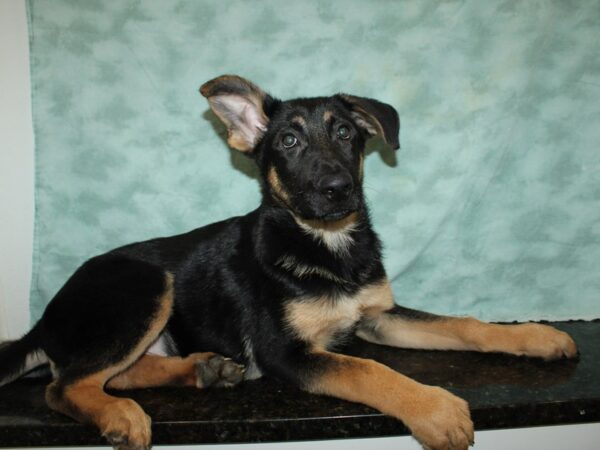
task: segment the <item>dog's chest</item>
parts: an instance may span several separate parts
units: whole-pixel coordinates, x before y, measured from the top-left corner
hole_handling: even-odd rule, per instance
[[[334,344],[336,338],[348,334],[364,314],[370,314],[385,310],[393,306],[393,301],[389,284],[385,281],[362,288],[354,295],[338,297],[334,299],[326,297],[319,297],[295,299],[287,303],[285,307],[285,318],[288,328],[293,332],[295,336],[310,344],[313,348],[323,350]]]

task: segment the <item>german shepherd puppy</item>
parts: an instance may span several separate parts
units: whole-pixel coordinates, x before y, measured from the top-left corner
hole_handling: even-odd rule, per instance
[[[408,348],[501,352],[550,359],[577,356],[576,344],[567,334],[540,324],[499,325],[483,323],[475,319],[443,317],[407,309],[395,304],[382,262],[380,242],[373,231],[362,187],[365,141],[377,134],[392,148],[398,149],[399,117],[393,106],[374,100],[345,94],[279,101],[239,76],[224,75],[205,83],[200,89],[216,115],[228,128],[228,145],[253,157],[261,173],[263,197],[260,206],[249,214],[219,222],[180,235],[132,244],[93,258],[82,265],[53,298],[39,322],[22,339],[0,346],[0,379],[5,384],[39,363],[49,362],[53,376],[45,394],[49,407],[82,422],[94,424],[113,446],[122,449],[147,449],[151,444],[151,420],[135,401],[108,395],[104,388],[123,389],[167,385],[228,386],[266,374],[283,379],[305,390],[365,404],[402,421],[427,449],[465,449],[473,442],[474,432],[467,402],[440,388],[423,385],[377,362],[334,353],[335,345],[353,333],[370,342]]]

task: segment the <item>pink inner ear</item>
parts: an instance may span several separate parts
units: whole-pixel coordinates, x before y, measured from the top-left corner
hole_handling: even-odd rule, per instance
[[[260,106],[254,103],[254,99],[252,99],[237,95],[218,95],[213,97],[209,98],[215,112],[221,118],[228,128],[231,133],[236,135],[236,137],[246,142],[249,147],[253,147],[259,138],[266,129],[267,120]]]
[[[379,131],[371,122],[370,123],[362,113],[352,111],[351,115],[357,124],[358,125],[366,130],[369,134],[373,136],[378,134],[380,132]]]
[[[266,130],[267,121],[262,110],[257,108],[251,101],[247,101],[247,104],[243,108],[241,116],[242,116],[242,123],[248,127],[248,135],[253,145]]]

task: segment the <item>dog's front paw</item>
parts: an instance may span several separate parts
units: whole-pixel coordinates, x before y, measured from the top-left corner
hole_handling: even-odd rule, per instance
[[[553,360],[563,358],[575,358],[578,354],[577,347],[573,339],[566,333],[546,325],[530,323],[515,325],[513,329],[516,334],[516,354],[534,357],[539,357],[545,360]]]
[[[231,387],[237,385],[243,380],[245,368],[231,360],[217,354],[215,354],[207,359],[201,360],[196,363],[197,387],[207,387],[211,386],[218,387]]]
[[[467,402],[445,390],[437,387],[423,386],[423,391],[419,395],[418,405],[415,406],[409,417],[403,420],[410,429],[414,437],[422,444],[425,449],[436,450],[464,450],[474,443],[474,429]]]

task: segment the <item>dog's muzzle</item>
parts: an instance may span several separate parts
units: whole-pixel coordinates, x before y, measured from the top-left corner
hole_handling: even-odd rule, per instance
[[[312,198],[313,212],[314,218],[327,221],[334,221],[342,219],[358,209],[360,203],[354,182],[352,178],[348,172],[342,171],[320,176],[315,184]]]
[[[340,173],[332,175],[326,175],[321,178],[317,184],[317,188],[324,198],[333,203],[342,203],[347,201],[352,193],[354,186],[353,180],[349,174],[345,173]]]

